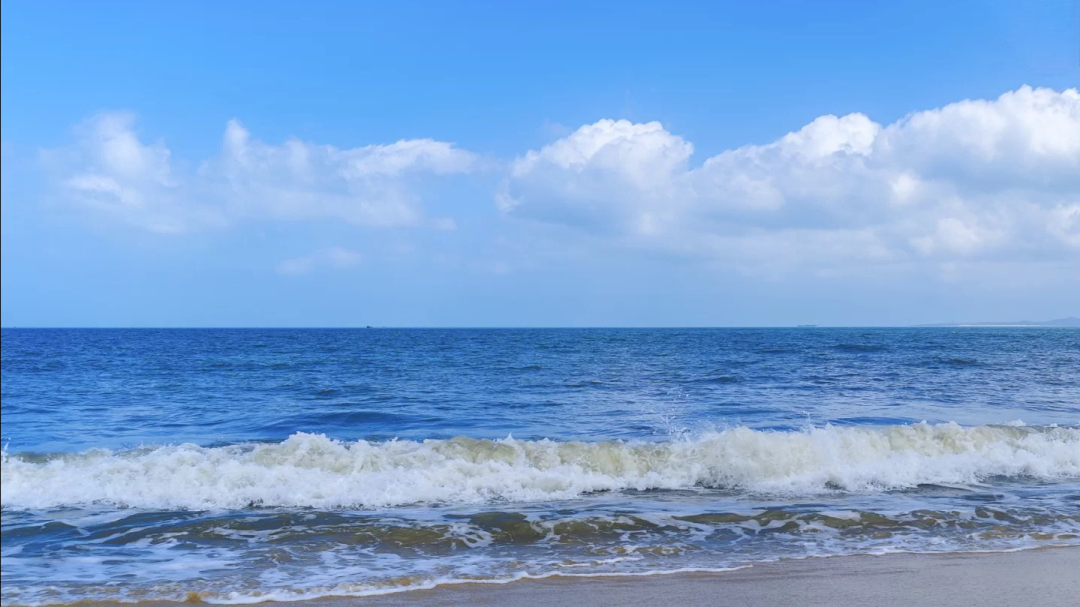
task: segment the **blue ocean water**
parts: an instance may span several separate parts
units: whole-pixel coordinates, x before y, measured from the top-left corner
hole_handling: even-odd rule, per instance
[[[198,597],[216,603],[378,593],[464,580],[733,568],[781,558],[901,551],[1005,550],[1080,543],[1080,329],[1002,328],[825,329],[253,330],[2,330],[2,600],[5,605],[65,603],[84,599],[130,601]]]

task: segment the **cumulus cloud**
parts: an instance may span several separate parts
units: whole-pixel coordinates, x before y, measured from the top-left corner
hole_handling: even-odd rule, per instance
[[[75,146],[45,153],[49,166],[62,175],[63,196],[91,208],[108,213],[134,225],[158,232],[179,232],[255,219],[303,220],[333,219],[360,226],[388,227],[418,225],[424,216],[415,184],[435,177],[469,172],[477,166],[477,157],[446,142],[418,139],[346,149],[291,139],[279,145],[259,141],[235,119],[227,124],[219,154],[186,173],[176,168],[171,152],[163,142],[143,143],[134,128],[134,115],[124,113],[107,113],[96,116],[77,129]]]
[[[1080,91],[1022,87],[990,100],[967,100],[911,114],[886,125],[863,114],[822,116],[776,140],[727,150],[710,158],[695,160],[693,143],[658,124],[605,119],[568,133],[540,149],[528,151],[501,165],[505,171],[494,196],[497,210],[529,231],[515,234],[543,239],[575,232],[589,236],[577,245],[630,247],[710,260],[754,271],[812,266],[820,271],[852,264],[923,263],[1022,263],[1033,261],[1080,263]],[[145,229],[161,232],[184,232],[249,222],[326,220],[371,227],[418,226],[454,231],[454,218],[425,215],[423,195],[446,184],[445,178],[487,167],[476,154],[430,138],[345,148],[291,139],[279,144],[261,141],[236,120],[227,123],[218,153],[200,162],[179,162],[164,142],[140,137],[131,114],[106,112],[77,127],[74,145],[44,153],[60,198]],[[283,262],[278,270],[296,274],[336,263],[324,254]]]
[[[359,253],[339,247],[331,247],[318,250],[309,255],[285,260],[279,263],[276,269],[281,274],[294,276],[307,274],[320,269],[347,269],[354,268],[360,265],[362,259]]]
[[[1080,259],[1080,93],[1075,89],[1060,91],[1023,87],[993,100],[970,100],[912,114],[885,126],[864,115],[823,116],[771,143],[731,149],[691,167],[692,144],[655,123],[602,120],[516,159],[496,195],[496,207],[507,216],[567,225],[597,233],[606,233],[631,244],[731,260],[789,264],[839,262],[1009,258],[1069,260]]]
[[[602,120],[594,124],[584,126],[568,136],[537,151],[530,151],[512,163],[508,180],[496,196],[497,207],[504,212],[515,212],[553,221],[584,224],[599,229],[632,229],[645,227],[651,213],[662,213],[678,202],[679,178],[686,173],[688,160],[693,152],[692,144],[668,132],[657,122],[635,124],[625,120]],[[628,219],[637,225],[611,225]]]

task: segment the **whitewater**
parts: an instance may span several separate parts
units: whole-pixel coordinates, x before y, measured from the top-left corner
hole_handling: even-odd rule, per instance
[[[196,509],[263,507],[377,508],[423,504],[467,504],[564,500],[600,491],[726,489],[765,495],[809,496],[832,491],[889,491],[936,484],[976,485],[994,477],[1057,480],[1080,477],[1080,429],[1003,426],[962,427],[954,423],[866,428],[828,427],[786,432],[762,431],[737,427],[682,440],[659,442],[571,442],[456,438],[448,440],[337,441],[318,434],[296,433],[280,443],[205,448],[190,444],[120,451],[99,450],[49,457],[17,457],[4,452],[0,477],[0,501],[5,508],[51,508],[97,504],[146,509]]]

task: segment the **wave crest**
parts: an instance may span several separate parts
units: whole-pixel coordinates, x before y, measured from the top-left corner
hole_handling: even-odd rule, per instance
[[[833,491],[875,491],[905,489],[924,484],[972,484],[993,477],[1029,477],[1047,480],[1080,477],[1080,428],[1042,428],[921,423],[907,426],[818,428],[789,432],[762,431],[738,427],[671,442],[575,442],[471,439],[371,442],[341,442],[318,434],[296,433],[281,443],[207,448],[189,444],[117,452],[97,450],[36,460],[4,452],[0,477],[0,502],[5,508],[32,509],[94,504],[153,509],[199,509],[263,507],[376,508],[415,504],[561,500],[597,491],[715,488],[767,494],[805,495]]]

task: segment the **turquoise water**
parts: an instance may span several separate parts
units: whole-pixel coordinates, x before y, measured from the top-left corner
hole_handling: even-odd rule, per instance
[[[1080,542],[1080,330],[1039,328],[534,330],[2,330],[2,600],[5,605],[107,600],[185,599],[191,592],[212,603],[379,593],[460,580],[725,569],[781,558],[902,551],[1009,550]]]

